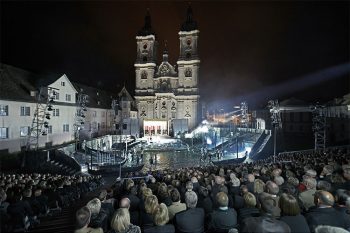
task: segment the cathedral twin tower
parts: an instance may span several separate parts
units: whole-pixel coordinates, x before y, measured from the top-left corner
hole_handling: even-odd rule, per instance
[[[199,120],[198,113],[199,103],[198,74],[200,61],[198,57],[198,38],[199,32],[196,21],[194,21],[193,16],[192,9],[188,7],[186,20],[182,25],[179,33],[180,47],[180,54],[177,63],[177,69],[168,62],[168,52],[165,47],[163,54],[163,60],[159,66],[156,64],[157,48],[157,43],[154,31],[151,26],[151,18],[148,11],[145,20],[145,25],[138,33],[136,37],[137,43],[137,58],[135,63],[136,81],[135,97],[138,110],[138,114],[145,136],[160,135],[168,135],[172,133],[175,137],[180,132],[185,132],[195,127]]]

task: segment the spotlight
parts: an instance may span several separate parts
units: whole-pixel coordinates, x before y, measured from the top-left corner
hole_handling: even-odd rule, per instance
[[[46,115],[46,119],[50,120],[50,114],[48,112]]]
[[[80,115],[82,116],[80,117],[85,118],[85,115],[83,114]]]
[[[84,121],[81,121],[81,125],[84,125]]]
[[[87,111],[87,110],[84,106],[83,111]]]
[[[44,127],[47,128],[49,127],[48,122],[44,122]]]
[[[48,105],[48,109],[46,110],[50,111],[54,110],[52,109],[52,105]]]
[[[44,136],[48,135],[47,134],[46,131],[43,131],[42,134]]]

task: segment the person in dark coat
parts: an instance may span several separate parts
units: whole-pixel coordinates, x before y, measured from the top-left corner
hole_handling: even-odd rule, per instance
[[[202,186],[199,188],[199,192],[197,206],[199,208],[203,208],[205,212],[205,216],[206,216],[211,213],[212,213],[213,209],[213,204],[211,198],[210,198],[208,189]]]
[[[153,215],[154,223],[155,225],[151,227],[147,227],[144,229],[144,233],[175,233],[175,229],[174,225],[170,224],[166,224],[169,222],[169,217],[168,210],[167,206],[163,203],[162,203],[158,205],[154,211]]]
[[[137,186],[132,186],[130,189],[130,190],[126,196],[124,196],[130,200],[130,206],[129,210],[131,218],[131,223],[135,225],[140,225],[139,219],[139,215],[140,209],[139,209],[141,201],[139,197],[137,195]]]
[[[310,232],[309,227],[304,216],[300,214],[300,208],[297,200],[294,196],[289,194],[283,193],[280,197],[279,202],[279,206],[281,210],[281,216],[280,220],[284,222],[290,227],[291,231],[291,233],[297,233],[301,232],[308,233]]]
[[[259,217],[249,217],[244,219],[241,225],[240,233],[262,233],[260,232],[269,233],[290,233],[291,231],[290,227],[284,222],[276,219],[276,217],[280,211],[276,210],[275,201],[272,196],[267,196],[260,200],[262,211],[262,215]]]
[[[219,192],[216,196],[216,203],[218,204],[218,208],[213,211],[209,216],[208,227],[208,231],[211,232],[223,232],[227,233],[231,228],[235,228],[237,225],[237,213],[233,208],[229,208],[228,206],[228,202],[229,202],[227,194],[223,192]]]
[[[316,207],[310,209],[306,215],[306,219],[308,223],[311,232],[315,232],[315,228],[319,225],[325,225],[343,228],[348,230],[349,226],[349,219],[345,219],[343,215],[333,207],[334,203],[334,198],[332,194],[326,191],[317,191],[315,194],[315,203]]]
[[[181,233],[200,233],[204,232],[204,222],[205,214],[203,209],[201,208],[196,208],[197,202],[197,194],[193,191],[188,191],[185,195],[185,200],[187,208],[187,210],[177,213],[174,218],[174,223],[176,230],[176,232]]]
[[[149,227],[154,226],[153,213],[155,209],[158,205],[158,198],[154,195],[150,195],[146,197],[145,202],[145,209],[143,210],[141,210],[140,215],[141,229],[143,229]]]
[[[243,198],[244,198],[245,203],[243,208],[239,209],[238,214],[238,222],[241,223],[242,223],[245,218],[252,217],[258,217],[260,216],[260,212],[259,209],[256,208],[257,203],[255,195],[249,192],[245,194]]]

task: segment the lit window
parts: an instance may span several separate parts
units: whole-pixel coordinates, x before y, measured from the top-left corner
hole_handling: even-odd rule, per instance
[[[20,127],[20,136],[23,137],[30,135],[29,134],[29,127],[27,126],[23,127]]]
[[[8,105],[0,105],[0,116],[8,116]]]
[[[71,101],[71,95],[70,94],[66,94],[66,101]]]
[[[20,109],[20,115],[23,116],[30,116],[30,107],[23,107],[23,105]]]
[[[0,139],[7,139],[8,137],[8,128],[6,127],[1,127],[0,130]]]

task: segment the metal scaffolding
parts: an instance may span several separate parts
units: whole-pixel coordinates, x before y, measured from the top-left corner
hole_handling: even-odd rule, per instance
[[[32,150],[38,150],[39,146],[39,139],[40,135],[47,135],[49,128],[49,124],[48,120],[50,120],[51,116],[50,112],[53,111],[53,105],[56,94],[56,92],[58,89],[50,87],[41,87],[37,96],[36,108],[34,114],[31,126],[28,134],[26,148],[27,151]]]
[[[272,121],[272,125],[274,129],[274,163],[276,159],[276,151],[277,137],[277,133],[278,129],[282,128],[282,123],[281,119],[280,108],[278,100],[272,100],[268,101],[268,107],[270,110],[271,117]]]
[[[313,116],[312,121],[313,125],[312,127],[314,134],[314,149],[316,150],[320,149],[324,150],[326,147],[326,116],[323,111],[325,107],[317,104],[318,105],[311,106],[312,116]]]
[[[248,128],[248,121],[249,123],[248,114],[248,106],[247,102],[243,101],[245,102],[241,102],[241,108],[240,106],[241,114],[241,126],[245,128]]]
[[[85,94],[81,91],[80,91],[77,96],[77,102],[76,100],[77,107],[75,117],[74,129],[75,145],[75,150],[78,150],[78,145],[80,141],[80,131],[83,127],[84,129],[85,119],[85,112],[87,111],[86,107],[88,102],[88,95]]]

